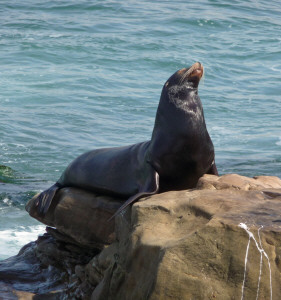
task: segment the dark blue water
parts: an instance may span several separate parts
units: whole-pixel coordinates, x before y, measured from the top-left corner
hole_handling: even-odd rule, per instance
[[[0,259],[16,254],[21,245],[35,238],[38,233],[43,231],[44,226],[29,218],[24,210],[24,204],[33,194],[52,184],[71,160],[85,151],[100,147],[125,145],[149,139],[151,134],[162,85],[170,75],[179,69],[200,61],[205,66],[205,77],[199,88],[208,129],[215,146],[217,165],[220,173],[237,173],[248,176],[263,175],[275,175],[281,177],[281,17],[281,1],[152,1],[41,1],[37,0],[17,1],[0,2],[0,57],[1,61],[0,120],[0,247]]]

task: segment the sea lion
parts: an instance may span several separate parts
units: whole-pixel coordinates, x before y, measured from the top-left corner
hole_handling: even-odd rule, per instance
[[[57,182],[51,187],[40,194],[37,198],[36,203],[38,211],[41,215],[45,215],[58,189],[65,187],[76,187],[103,194],[127,198],[126,202],[117,210],[113,217],[130,204],[145,196],[167,191],[194,188],[200,177],[206,173],[218,175],[215,160],[214,148],[206,127],[202,105],[198,93],[198,85],[203,73],[203,65],[198,62],[188,68],[184,68],[174,73],[166,82],[163,87],[151,140],[129,146],[112,148],[97,149],[83,154],[70,163]]]

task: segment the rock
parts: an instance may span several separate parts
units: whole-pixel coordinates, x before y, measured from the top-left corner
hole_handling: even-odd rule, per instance
[[[249,190],[261,190],[269,188],[277,188],[277,189],[281,187],[281,181],[278,177],[272,176],[258,176],[251,178],[235,174],[227,174],[220,177],[213,175],[206,174],[198,180],[197,189],[215,189],[219,190],[226,189]]]
[[[115,238],[114,229],[114,220],[107,221],[121,205],[124,201],[105,196],[101,196],[75,188],[63,188],[58,193],[53,201],[51,206],[45,217],[38,215],[35,205],[35,202],[38,195],[34,197],[27,203],[26,208],[30,215],[46,225],[54,227],[60,232],[70,237],[80,245],[95,248],[101,248],[113,242]]]
[[[93,271],[88,273],[94,282],[100,281],[92,295],[92,299],[238,299],[262,299],[276,299],[281,299],[281,216],[281,189],[280,178],[260,177],[252,179],[236,175],[218,177],[206,175],[199,182],[200,189],[195,190],[171,192],[155,195],[133,205],[131,217],[118,216],[116,224],[117,241],[104,250],[91,261]],[[271,197],[262,190],[270,190],[275,196]],[[97,268],[95,262],[108,268]],[[245,268],[245,258],[247,263]]]
[[[75,274],[76,266],[83,264],[87,265],[91,258],[97,254],[97,250],[81,247],[80,248],[75,244],[71,244],[67,239],[62,238],[62,234],[51,228],[47,228],[47,233],[38,237],[37,241],[27,244],[20,250],[19,254],[4,261],[0,262],[0,299],[20,299],[24,300],[31,299],[73,299],[72,296],[79,291],[85,300],[85,287],[91,286],[85,282],[82,286],[84,290],[80,290],[81,283],[78,277],[74,278]],[[92,287],[86,291],[89,293],[89,298],[94,288]],[[73,286],[76,286],[75,290],[73,292]]]
[[[22,292],[14,290],[12,286],[8,284],[5,284],[0,282],[0,299],[7,300],[30,300],[35,299],[36,295],[32,293],[26,292]]]
[[[52,297],[47,299],[90,299],[95,300],[106,299],[110,300],[175,299],[226,299],[281,299],[281,181],[278,177],[262,176],[252,178],[231,174],[219,177],[212,175],[205,175],[199,180],[197,188],[192,190],[167,192],[142,199],[117,217],[109,229],[105,223],[110,215],[121,205],[112,198],[101,197],[75,189],[63,189],[52,206],[50,211],[42,221],[46,224],[55,225],[57,229],[48,228],[45,235],[21,250],[19,255],[0,263],[0,280],[4,285],[0,287],[0,299],[3,293],[27,293],[26,298],[34,293],[34,297]],[[39,219],[36,214],[33,198],[28,205],[29,213]],[[43,284],[46,280],[51,280],[49,286]],[[91,213],[94,219],[91,224]],[[54,272],[55,276],[47,271]]]
[[[50,292],[53,296],[58,294],[65,289],[64,282],[65,272],[58,268],[50,265],[46,266],[38,258],[36,254],[37,247],[46,237],[41,237],[38,241],[27,244],[20,250],[19,254],[15,256],[0,262],[0,299],[36,299],[34,294],[48,295]],[[6,286],[6,295],[3,290],[3,286]]]

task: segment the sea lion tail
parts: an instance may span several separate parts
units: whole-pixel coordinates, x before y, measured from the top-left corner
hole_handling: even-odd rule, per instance
[[[60,187],[57,183],[55,184],[46,190],[40,193],[37,198],[35,204],[35,205],[37,208],[38,213],[42,216],[44,216],[47,212],[57,191],[58,191]]]

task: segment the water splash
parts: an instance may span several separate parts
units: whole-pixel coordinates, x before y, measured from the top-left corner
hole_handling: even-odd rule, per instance
[[[260,269],[258,283],[256,300],[258,299],[260,286],[260,282],[262,273],[262,269],[263,255],[264,255],[268,262],[268,265],[270,273],[270,300],[272,300],[272,282],[271,267],[269,258],[262,246],[260,235],[260,231],[263,227],[262,225],[258,230],[259,243],[255,238],[254,235],[249,229],[245,223],[240,223],[238,226],[243,229],[248,233],[249,237],[249,239],[246,251],[245,260],[244,279],[243,278],[242,291],[241,300],[245,299],[244,298],[244,293],[246,274],[247,262],[248,258],[248,254],[251,238],[254,241],[257,249],[260,253],[261,254],[260,263]]]
[[[11,228],[0,230],[0,261],[8,258],[17,254],[22,247],[28,243],[37,239],[39,234],[40,235],[44,234],[46,226],[38,222],[34,222],[35,224],[38,223],[38,225],[22,226],[16,226],[13,228]],[[19,212],[20,221],[22,219],[21,210]],[[0,298],[1,300],[1,295]]]

